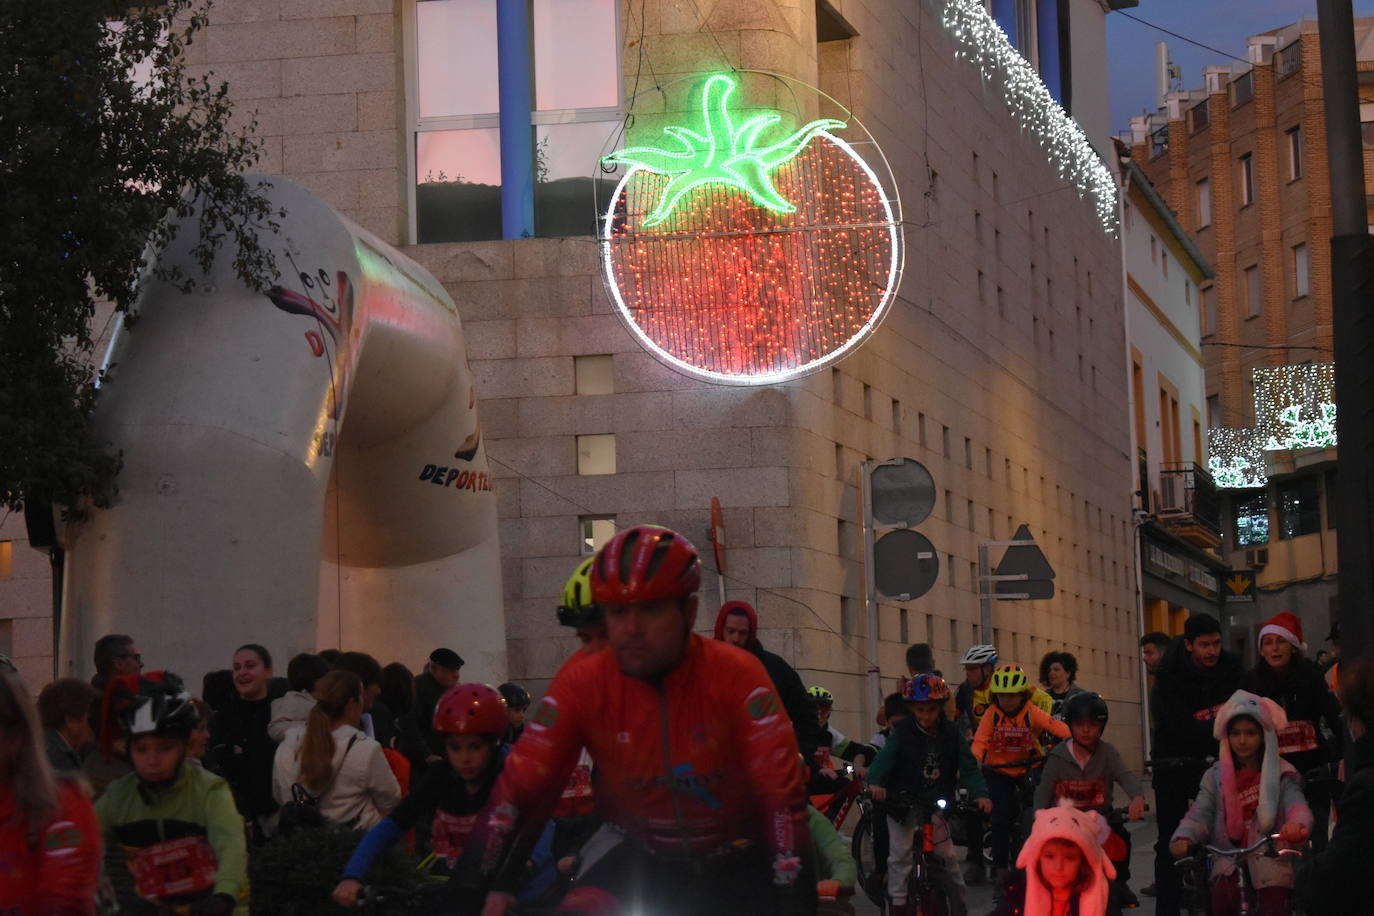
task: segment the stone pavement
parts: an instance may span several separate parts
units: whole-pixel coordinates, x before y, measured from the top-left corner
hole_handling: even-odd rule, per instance
[[[1153,882],[1154,853],[1153,846],[1156,835],[1155,821],[1151,813],[1144,821],[1129,825],[1132,836],[1131,888],[1139,894],[1139,889]],[[994,911],[992,892],[990,887],[969,888],[969,916],[986,916]],[[855,909],[857,916],[877,916],[881,911],[865,897],[861,895],[855,898]],[[1141,896],[1139,909],[1125,911],[1132,916],[1155,916],[1154,898]]]

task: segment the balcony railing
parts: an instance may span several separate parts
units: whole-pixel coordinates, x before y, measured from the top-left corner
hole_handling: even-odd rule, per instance
[[[1189,111],[1188,118],[1191,132],[1195,133],[1201,130],[1207,126],[1209,122],[1209,108],[1210,100],[1205,98],[1202,101],[1192,107]]]
[[[1276,56],[1275,67],[1278,77],[1282,79],[1298,71],[1301,67],[1302,39],[1299,38],[1277,52]]]
[[[1254,94],[1253,71],[1247,71],[1231,81],[1232,97],[1232,107],[1237,108],[1247,103],[1252,99]]]
[[[1206,470],[1191,462],[1163,464],[1160,471],[1159,501],[1155,511],[1160,522],[1194,544],[1205,547],[1215,547],[1220,543],[1221,521],[1221,503],[1216,486]]]

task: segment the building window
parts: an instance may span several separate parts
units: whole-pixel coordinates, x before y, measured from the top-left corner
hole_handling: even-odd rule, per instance
[[[14,653],[13,644],[13,622],[9,619],[0,619],[0,654],[4,654],[6,657],[13,658]]]
[[[614,384],[613,357],[609,355],[588,355],[574,357],[576,393],[580,395],[600,395],[614,393]]]
[[[1219,393],[1206,397],[1207,422],[1208,428],[1218,428],[1222,426],[1220,399]]]
[[[1253,265],[1244,269],[1243,274],[1244,282],[1243,286],[1246,299],[1246,313],[1248,317],[1256,317],[1261,314],[1262,304],[1260,273],[1257,265]]]
[[[1203,287],[1198,290],[1201,335],[1205,337],[1216,332],[1216,319],[1214,307],[1214,298],[1211,287]]]
[[[599,434],[576,436],[577,460],[577,471],[579,475],[607,475],[616,473],[616,447],[614,434]]]
[[[1205,178],[1196,182],[1197,222],[1197,228],[1201,229],[1210,225],[1212,220],[1211,199],[1210,180]]]
[[[1295,127],[1286,132],[1289,160],[1289,180],[1296,180],[1302,177],[1303,171],[1303,157],[1302,132],[1300,127]]]
[[[501,157],[496,0],[418,0],[414,5],[412,90],[414,146],[415,237],[419,243],[502,238]],[[530,141],[534,149],[534,234],[542,236],[596,235],[596,215],[606,207],[615,179],[594,183],[586,163],[597,161],[621,116],[618,4],[613,0],[533,0],[531,7],[532,112]],[[587,204],[597,192],[604,197],[594,209]]]
[[[1292,268],[1294,280],[1294,298],[1306,296],[1309,292],[1308,257],[1307,244],[1301,243],[1292,247]]]
[[[1248,153],[1240,157],[1239,164],[1240,176],[1240,189],[1241,207],[1247,206],[1252,203],[1254,199],[1253,172],[1253,157]]]
[[[1277,487],[1279,518],[1279,538],[1286,540],[1320,531],[1320,501],[1321,479],[1314,476],[1282,483]]]
[[[579,516],[580,539],[579,550],[581,555],[592,555],[614,535],[616,530],[615,521],[615,516]]]
[[[1259,491],[1249,498],[1237,501],[1235,505],[1235,543],[1238,548],[1267,544],[1269,540],[1269,518],[1267,500],[1264,491]]]
[[[0,540],[0,581],[10,579],[13,574],[13,540]]]
[[[1152,264],[1158,264],[1158,239],[1152,234],[1150,237],[1150,252]]]

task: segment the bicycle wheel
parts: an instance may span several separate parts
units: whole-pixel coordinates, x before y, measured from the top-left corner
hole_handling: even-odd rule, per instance
[[[869,878],[876,864],[873,846],[873,820],[869,812],[864,811],[854,829],[851,844],[851,851],[856,863],[859,885],[875,905],[882,906],[885,898],[881,892],[875,895],[869,885]]]

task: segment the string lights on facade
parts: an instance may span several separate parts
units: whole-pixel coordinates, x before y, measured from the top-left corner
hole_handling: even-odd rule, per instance
[[[1217,488],[1234,488],[1238,489],[1261,488],[1267,484],[1266,460],[1261,440],[1253,428],[1213,428],[1208,430],[1208,469]]]
[[[956,55],[971,60],[979,69],[984,79],[1000,78],[1006,104],[1019,123],[1035,137],[1056,167],[1061,178],[1075,185],[1082,194],[1090,198],[1105,231],[1115,235],[1118,220],[1116,183],[1111,173],[1081,128],[1054,99],[1044,83],[1025,57],[1012,46],[1006,34],[989,13],[983,0],[942,0],[941,22],[956,43]]]
[[[737,83],[731,76],[716,74],[702,84],[695,123],[661,129],[668,139],[661,147],[640,143],[605,156],[604,163],[628,166],[606,212],[601,245],[605,279],[615,305],[633,334],[657,357],[691,376],[727,384],[774,384],[812,372],[843,357],[873,332],[884,317],[900,277],[902,244],[899,209],[872,168],[836,130],[871,143],[854,120],[821,119],[788,131],[779,112],[769,112],[736,121],[730,110]]]
[[[1311,448],[1329,448],[1337,445],[1333,363],[1309,363],[1256,369],[1253,373],[1256,426],[1266,451]]]

